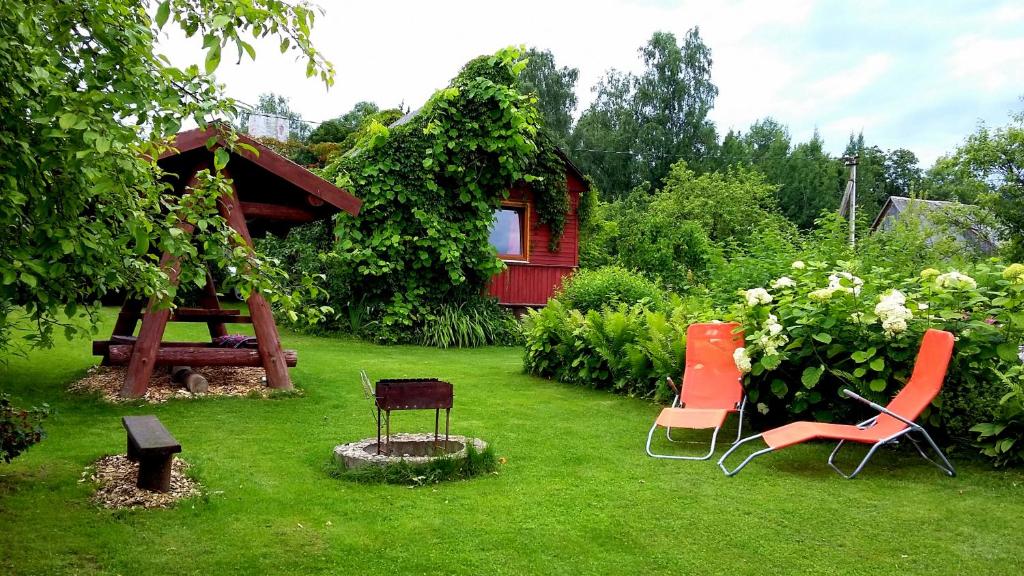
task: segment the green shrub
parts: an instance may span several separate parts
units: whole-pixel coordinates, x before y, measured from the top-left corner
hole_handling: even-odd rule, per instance
[[[580,310],[570,309],[557,299],[552,299],[544,309],[530,313],[524,323],[525,350],[524,365],[527,372],[569,383],[636,396],[666,398],[669,394],[663,378],[681,374],[685,359],[685,335],[687,326],[692,322],[708,320],[711,313],[705,301],[673,299],[667,306],[668,313],[651,310],[642,304],[588,311],[585,315]]]
[[[664,304],[664,294],[659,285],[640,274],[618,266],[608,266],[591,270],[580,270],[567,279],[555,296],[568,308],[574,308],[584,312],[600,309],[607,306],[615,307],[621,304],[630,305],[640,303],[656,309]]]
[[[878,266],[849,273],[850,262],[806,262],[792,268],[789,275],[767,287],[746,291],[743,302],[735,305],[732,315],[743,323],[747,341],[746,353],[750,364],[746,385],[761,425],[808,418],[826,421],[856,419],[860,406],[840,398],[839,391],[847,387],[884,405],[908,380],[923,333],[928,327],[949,330],[958,338],[941,396],[924,415],[926,422],[960,445],[970,445],[969,427],[991,419],[996,408],[998,373],[1021,364],[1016,352],[1024,333],[1024,274],[1015,277],[1012,267],[977,265],[968,276],[928,269],[913,278]]]
[[[970,430],[978,435],[976,444],[984,455],[992,458],[996,466],[1024,465],[1024,369],[1019,365],[1011,368],[1005,373],[998,373],[1001,381],[1005,386],[1006,393],[1001,397],[995,410],[993,421],[975,425]]]
[[[0,459],[8,463],[31,446],[41,441],[45,436],[45,432],[42,427],[42,421],[49,413],[49,407],[44,404],[41,408],[20,409],[13,406],[6,394],[0,394]]]
[[[511,312],[501,307],[494,298],[482,297],[462,303],[456,304],[442,304],[428,314],[420,333],[419,344],[441,348],[458,347],[474,347],[494,344],[513,345],[521,342],[521,327]]]

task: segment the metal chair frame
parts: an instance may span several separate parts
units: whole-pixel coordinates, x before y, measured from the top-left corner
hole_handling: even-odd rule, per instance
[[[847,440],[840,440],[829,456],[827,464],[846,479],[851,479],[858,475],[880,447],[890,443],[895,443],[905,435],[924,459],[952,477],[956,475],[955,469],[925,429],[913,421],[898,414],[845,388],[842,392],[845,396],[859,401],[883,414],[888,415],[904,423],[907,427],[872,444],[865,456],[851,473],[845,473],[835,463],[835,458]],[[740,446],[755,439],[761,438],[764,434],[758,434],[734,443],[718,461],[719,466],[727,476],[733,476],[755,458],[776,450],[771,447],[757,451],[749,455],[733,470],[728,470],[723,462]],[[912,433],[920,434],[941,461],[934,460],[927,455],[918,441],[913,438]],[[878,415],[855,425],[861,429],[868,429],[876,424]]]
[[[714,428],[712,435],[710,451],[705,456],[683,456],[663,454],[656,453],[652,451],[651,446],[653,435],[658,426],[656,421],[652,426],[647,437],[646,447],[646,451],[649,456],[656,458],[680,460],[707,460],[711,458],[715,452],[717,437],[722,428],[721,425]],[[743,418],[746,402],[746,395],[744,395],[741,402],[737,403],[736,408],[739,418],[737,436],[733,444],[739,442],[742,432]],[[676,394],[671,406],[671,408],[675,408],[680,407],[681,401],[681,392],[676,386],[671,377],[665,377],[669,386]],[[666,427],[666,437],[669,442],[679,442],[671,437],[671,427]]]

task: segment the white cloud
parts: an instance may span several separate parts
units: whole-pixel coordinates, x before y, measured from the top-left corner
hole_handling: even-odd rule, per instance
[[[970,34],[956,38],[952,44],[953,48],[948,63],[954,79],[990,91],[1001,90],[1007,88],[1024,90],[1024,38],[994,38]]]

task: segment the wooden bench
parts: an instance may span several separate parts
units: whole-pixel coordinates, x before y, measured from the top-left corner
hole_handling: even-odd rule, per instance
[[[143,489],[159,492],[167,492],[170,488],[173,454],[181,452],[181,446],[155,416],[151,415],[142,416],[126,416],[121,419],[127,434],[127,456],[130,461],[139,463],[137,486]]]

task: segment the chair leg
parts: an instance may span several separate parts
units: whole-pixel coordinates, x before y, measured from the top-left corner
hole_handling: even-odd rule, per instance
[[[761,455],[774,451],[771,447],[752,453],[745,459],[734,469],[730,471],[726,468],[724,462],[734,451],[742,445],[752,440],[762,438],[762,434],[757,434],[734,443],[723,455],[718,462],[719,466],[727,476],[732,476],[736,474],[752,460]]]
[[[828,458],[828,464],[840,475],[847,479],[852,479],[859,474],[864,467],[877,450],[878,448],[892,440],[886,439],[873,444],[865,456],[853,471],[848,475],[835,465],[834,459],[846,441],[842,439],[837,445]]]
[[[936,444],[927,432],[923,428],[912,432],[907,435],[916,449],[923,458],[943,471],[948,475],[952,477],[956,477],[956,470],[941,450]],[[920,433],[930,446],[934,452],[941,459],[941,463],[934,460],[927,455],[921,447],[917,440],[915,440],[911,434],[914,432]]]
[[[710,450],[705,456],[680,456],[660,454],[654,453],[651,449],[651,444],[653,435],[658,425],[656,422],[651,428],[648,435],[646,445],[646,451],[649,456],[656,458],[683,460],[709,460],[713,455],[715,451],[717,436],[722,427],[716,427],[713,432]]]

